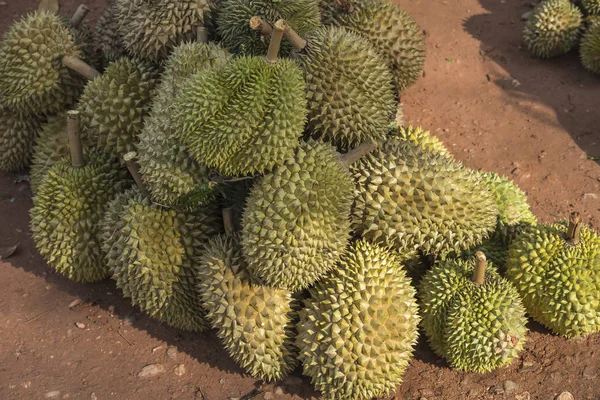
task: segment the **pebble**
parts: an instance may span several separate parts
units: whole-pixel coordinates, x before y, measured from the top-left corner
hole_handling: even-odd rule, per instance
[[[598,199],[598,195],[595,193],[584,193],[582,196],[583,199]]]
[[[521,371],[526,370],[533,369],[534,365],[534,363],[530,361],[523,361],[523,362],[520,368]]]
[[[565,392],[567,391],[563,392],[556,397],[555,400],[574,400],[574,396],[569,392]]]
[[[167,350],[167,354],[168,358],[174,361],[176,361],[178,357],[178,353],[176,347],[172,346],[169,346]]]
[[[503,383],[503,388],[506,394],[511,394],[515,392],[518,388],[518,384],[515,383],[515,382],[508,380]]]
[[[93,391],[91,394],[90,400],[98,400],[98,399],[95,393]]]
[[[520,394],[518,394],[515,396],[515,400],[531,400],[531,396],[529,392],[528,393],[527,391]]]
[[[45,398],[55,398],[59,396],[60,395],[60,391],[50,391],[45,394]]]
[[[225,384],[225,379],[221,378],[220,380],[219,378],[219,382],[221,385]]]
[[[175,375],[180,376],[184,375],[186,373],[186,369],[184,364],[179,364],[174,370]]]
[[[597,372],[594,368],[590,366],[586,366],[583,370],[582,374],[583,378],[588,379],[594,379],[598,376]]]
[[[532,13],[532,11],[530,11],[523,13],[521,16],[521,20],[526,21],[529,19]]]
[[[75,325],[77,328],[81,329],[85,329],[86,326],[84,326],[86,325],[80,322],[76,322]]]
[[[138,378],[147,378],[156,376],[165,372],[165,367],[159,364],[150,364],[145,366],[142,369],[137,375]]]
[[[114,305],[110,305],[108,308],[108,312],[111,314],[114,314],[115,312],[115,307]]]
[[[501,385],[497,385],[495,386],[490,388],[489,392],[492,394],[500,395],[505,393],[503,392],[505,392],[502,386]]]
[[[282,388],[281,387],[277,387],[274,392],[275,394],[279,395],[283,395],[284,393]]]

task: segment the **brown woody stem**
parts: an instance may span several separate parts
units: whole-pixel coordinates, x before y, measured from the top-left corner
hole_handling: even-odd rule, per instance
[[[357,161],[377,148],[377,145],[374,143],[369,141],[361,144],[347,153],[341,156],[342,162],[348,167]]]
[[[66,67],[78,73],[88,79],[92,80],[101,74],[94,68],[80,59],[76,57],[72,56],[64,56],[62,59],[62,64]]]
[[[252,29],[263,35],[268,36],[266,35],[271,35],[273,31],[273,29],[270,24],[263,20],[259,16],[255,16],[250,19],[250,20],[249,24],[251,28]]]
[[[268,62],[274,63],[278,61],[278,56],[286,25],[284,20],[280,19],[275,24],[273,32],[271,35],[271,39],[267,53],[266,58]]]
[[[284,34],[286,38],[292,45],[295,49],[300,51],[306,47],[308,42],[299,35],[286,23],[285,24],[285,30]]]
[[[89,9],[86,5],[82,4],[81,4],[73,15],[70,20],[70,25],[76,28],[80,26],[83,21],[86,17],[90,10]]]
[[[202,43],[208,43],[208,33],[207,28],[203,26],[200,26],[196,28],[196,38],[197,42]]]
[[[484,285],[486,265],[487,263],[486,257],[484,253],[479,251],[475,254],[476,260],[476,264],[472,279],[473,283],[478,286]]]
[[[222,214],[224,226],[226,234],[231,235],[235,232],[235,225],[233,217],[233,212],[232,208],[225,208],[223,209],[222,210]]]
[[[139,170],[139,166],[136,161],[137,156],[137,152],[129,152],[124,155],[123,158],[129,171],[140,191],[144,196],[148,196],[149,194],[147,190],[146,186],[143,181],[143,179]]]
[[[569,224],[567,229],[566,238],[567,242],[572,245],[577,245],[580,239],[579,237],[582,224],[581,215],[577,212],[572,212],[569,219]]]
[[[69,142],[69,146],[71,155],[72,166],[75,168],[81,168],[85,166],[85,160],[83,156],[83,150],[80,135],[80,115],[79,111],[72,110],[67,112],[67,130]]]

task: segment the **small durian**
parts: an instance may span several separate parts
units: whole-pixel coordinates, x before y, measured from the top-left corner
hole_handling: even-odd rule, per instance
[[[94,282],[109,277],[109,271],[104,261],[104,257],[101,247],[100,233],[101,221],[108,201],[128,186],[129,182],[121,171],[119,162],[111,154],[99,150],[89,151],[84,159],[81,145],[78,134],[78,112],[70,111],[67,116],[71,154],[71,160],[67,157],[57,162],[49,169],[38,188],[33,207],[30,211],[31,220],[30,225],[36,247],[50,266],[62,275],[79,282]]]
[[[534,319],[555,333],[568,338],[583,336],[600,331],[600,236],[590,228],[582,223],[579,213],[572,213],[568,225],[565,221],[555,224],[544,224],[533,226],[523,231],[514,239],[509,248],[506,276],[515,286],[521,295],[528,313]]]
[[[272,172],[256,182],[251,191],[242,220],[242,245],[249,272],[271,286],[296,291],[306,288],[334,268],[340,257],[345,251],[351,232],[349,219],[352,201],[353,183],[347,165],[355,160],[353,151],[342,158],[330,144],[311,140],[298,146],[296,154]],[[374,148],[366,145],[367,152]]]
[[[95,44],[103,65],[105,66],[114,61],[126,55],[125,49],[121,35],[118,31],[118,25],[115,16],[116,9],[113,1],[105,9],[102,14],[98,19],[93,31],[93,41]]]
[[[161,83],[157,86],[156,95],[152,102],[152,106],[149,115],[145,118],[143,128],[139,136],[138,151],[138,157],[140,169],[152,198],[155,202],[168,206],[175,206],[180,202],[180,198],[187,195],[200,185],[204,183],[209,184],[207,168],[197,163],[183,144],[176,137],[171,119],[172,105],[178,95],[180,86],[182,81],[199,71],[221,67],[227,63],[231,57],[229,53],[216,44],[192,42],[183,44],[173,49],[165,64],[165,70],[161,77]]]
[[[32,159],[33,145],[40,128],[41,122],[39,118],[35,116],[24,115],[21,113],[11,111],[0,104],[0,171],[16,171],[26,168]]]
[[[591,24],[583,36],[580,43],[580,58],[583,65],[586,69],[596,74],[600,74],[600,22]]]
[[[542,58],[549,58],[564,54],[566,53],[577,44],[582,24],[582,15],[580,10],[568,0],[544,0],[535,7],[531,16],[525,24],[523,40],[528,50],[535,56]]]
[[[432,349],[440,356],[446,358],[451,367],[464,371],[484,373],[506,365],[516,358],[523,347],[527,330],[525,311],[517,290],[506,280],[499,275],[493,264],[487,265],[485,254],[477,252],[475,257],[465,260],[452,260],[436,264],[426,274],[419,286],[419,296],[423,327]]]
[[[126,50],[135,57],[155,61],[163,59],[167,57],[172,48],[195,36],[195,27],[204,26],[205,13],[210,13],[209,3],[205,0],[116,0],[115,7],[115,16],[118,27],[118,32],[121,36]]]
[[[239,57],[219,69],[199,72],[185,81],[173,106],[173,128],[179,139],[189,150],[198,163],[214,169],[221,174],[229,176],[240,176],[267,172],[293,155],[303,131],[306,118],[306,104],[305,85],[301,71],[293,61],[285,59],[278,60],[277,56],[282,36],[281,32],[273,37],[267,57]]]
[[[146,62],[123,57],[109,64],[104,73],[87,84],[76,108],[81,113],[81,126],[83,134],[96,142],[97,146],[117,154],[123,154],[136,149],[138,138],[143,126],[143,121],[150,109],[151,100],[157,80],[157,71],[153,66]]]
[[[392,125],[388,132],[388,136],[394,137],[404,141],[410,142],[414,145],[422,147],[424,150],[435,153],[452,158],[452,156],[443,143],[435,136],[428,131],[423,130],[421,127],[403,126]]]
[[[363,400],[386,395],[393,391],[401,382],[417,341],[419,319],[415,292],[395,251],[363,241],[356,241],[342,258],[334,270],[309,290],[310,297],[304,301],[304,308],[299,311],[298,336],[296,342],[303,367],[303,373],[311,378],[312,383],[325,399]]]
[[[353,207],[352,223],[355,232],[372,241],[391,245],[402,251],[420,250],[425,255],[438,255],[454,251],[458,252],[478,245],[495,230],[497,218],[497,209],[493,196],[478,173],[466,168],[460,163],[447,156],[425,150],[421,147],[390,136],[379,148],[350,167],[355,179],[355,201]]]
[[[297,49],[292,55],[304,73],[308,103],[308,129],[313,138],[321,138],[331,142],[344,152],[367,140],[379,141],[384,139],[389,125],[394,119],[398,108],[392,75],[386,63],[369,42],[357,34],[340,27],[324,27],[314,30],[302,39],[291,28],[286,27],[287,36]]]
[[[304,35],[320,26],[320,15],[317,0],[281,0],[277,1],[267,0],[227,0],[222,2],[219,8],[217,19],[217,31],[222,45],[232,53],[252,56],[256,56],[265,54],[269,45],[268,35],[257,33],[249,24],[249,20],[254,16],[258,16],[267,23],[273,25],[278,19],[285,19],[299,34]],[[287,56],[291,48],[290,43],[282,43],[281,54]]]

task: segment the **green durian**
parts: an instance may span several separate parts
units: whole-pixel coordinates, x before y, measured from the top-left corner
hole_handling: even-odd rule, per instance
[[[440,356],[446,358],[451,367],[464,371],[484,373],[506,365],[516,358],[523,347],[527,330],[525,312],[517,290],[506,280],[500,276],[493,264],[486,265],[485,255],[479,251],[475,257],[465,260],[452,260],[436,264],[426,274],[419,286],[419,297],[423,321],[422,325],[432,349]]]
[[[365,37],[376,49],[387,62],[394,75],[397,90],[401,92],[409,88],[422,74],[425,58],[425,46],[424,39],[421,29],[412,16],[388,0],[369,0],[355,1],[321,0],[322,8],[324,12],[324,23],[332,23],[346,28]]]
[[[93,31],[93,41],[97,48],[97,52],[102,61],[102,65],[107,65],[111,62],[115,61],[126,55],[126,53],[122,37],[118,30],[118,24],[115,16],[116,10],[114,2],[111,2],[105,9],[97,21]]]
[[[338,267],[309,290],[310,296],[304,303],[304,307],[299,313],[297,344],[304,374],[310,377],[313,384],[325,399],[368,399],[389,394],[401,383],[417,340],[419,319],[415,293],[395,251],[363,241],[357,241],[338,263]]]
[[[453,251],[459,251],[479,245],[496,228],[497,208],[492,194],[478,174],[447,156],[428,151],[409,142],[390,137],[375,151],[350,167],[355,179],[355,199],[352,215],[352,223],[354,231],[371,241],[392,245],[402,251],[419,250],[426,255],[438,255]]]
[[[589,15],[600,15],[600,0],[581,0],[581,5],[584,11]]]
[[[350,172],[332,145],[311,140],[301,144],[294,156],[255,183],[249,196],[242,220],[242,244],[249,271],[269,285],[293,291],[298,291],[311,285],[334,267],[345,250],[351,233],[349,216],[352,202],[353,181]]]
[[[214,169],[224,175],[233,176],[266,173],[293,155],[303,131],[306,118],[306,107],[305,84],[300,70],[293,61],[284,59],[272,63],[262,57],[240,57],[219,69],[200,72],[185,81],[173,106],[173,126],[178,138],[189,150],[198,163]]]
[[[590,26],[583,36],[580,43],[580,58],[584,67],[593,73],[600,74],[600,22],[591,25]]]
[[[183,42],[196,36],[195,28],[204,25],[205,14],[210,12],[209,3],[205,0],[117,0],[115,4],[115,16],[118,27],[118,31],[122,38],[126,50],[135,57],[156,61],[166,58],[172,49]]]
[[[269,43],[268,36],[262,36],[252,29],[249,24],[250,19],[255,16],[259,16],[266,22],[272,25],[279,19],[285,19],[289,25],[302,35],[320,27],[320,15],[317,0],[282,0],[278,1],[266,0],[225,0],[220,5],[216,22],[218,34],[221,40],[221,44],[232,53],[254,56],[266,54]],[[282,43],[282,55],[288,55],[291,48],[290,43]]]
[[[174,131],[171,116],[173,103],[178,96],[181,82],[198,71],[220,67],[227,63],[231,56],[218,45],[193,42],[183,44],[175,48],[167,60],[164,72],[161,77],[161,83],[158,85],[149,115],[145,118],[143,128],[139,136],[138,150],[140,169],[153,200],[158,203],[169,206],[174,206],[179,203],[181,196],[187,195],[200,185],[204,183],[208,184],[208,170],[193,159],[186,147],[178,140]]]
[[[104,73],[87,84],[76,109],[81,113],[81,122],[82,134],[97,142],[97,146],[119,155],[135,150],[138,142],[138,136],[142,130],[144,117],[148,114],[157,79],[157,72],[153,66],[143,61],[122,58],[109,64]]]
[[[61,61],[62,56],[82,57],[82,52],[76,44],[70,32],[59,16],[50,12],[43,11],[29,14],[11,26],[0,45],[0,97],[3,104],[10,109],[25,114],[36,114],[57,112],[71,105],[79,98],[85,83],[84,78],[64,66]]]
[[[27,167],[31,161],[33,145],[40,128],[40,121],[38,117],[25,115],[21,113],[11,111],[0,104],[0,171],[15,171],[23,169]]]
[[[528,50],[535,56],[542,58],[550,58],[566,53],[577,44],[582,24],[582,15],[579,9],[568,0],[544,0],[535,7],[531,16],[525,24],[524,33],[524,42]]]
[[[294,370],[296,363],[296,350],[294,346],[294,327],[296,314],[292,308],[292,296],[289,291],[267,287],[248,274],[237,236],[227,236],[223,235],[212,239],[208,242],[200,260],[199,275],[199,283],[203,305],[208,312],[207,317],[227,351],[237,363],[255,378],[271,381],[280,379]]]
[[[408,141],[414,145],[419,146],[425,150],[431,152],[452,158],[452,156],[443,143],[435,136],[428,131],[423,130],[421,127],[403,126],[392,125],[388,131],[388,135],[399,139],[403,141]]]
[[[329,141],[343,150],[347,150],[367,140],[378,141],[384,139],[390,122],[394,120],[398,107],[393,82],[393,77],[385,62],[366,39],[343,28],[333,27],[324,27],[315,30],[306,36],[306,45],[292,55],[303,70],[306,82],[308,103],[308,129],[313,137]]]
[[[590,228],[582,223],[579,214],[574,213],[571,217],[570,223],[544,224],[532,226],[522,232],[514,239],[509,248],[506,277],[511,280],[521,295],[527,311],[531,317],[557,334],[568,338],[588,335],[600,331],[600,236]]]

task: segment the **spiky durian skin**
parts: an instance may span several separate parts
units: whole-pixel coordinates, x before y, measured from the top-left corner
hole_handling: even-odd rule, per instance
[[[293,371],[296,365],[296,350],[294,346],[294,319],[296,314],[291,305],[293,300],[290,292],[282,289],[276,289],[265,286],[250,277],[246,270],[238,238],[223,235],[209,240],[200,262],[199,273],[199,283],[203,305],[207,311],[207,317],[231,357],[251,375],[256,378],[271,381],[280,379]]]
[[[115,154],[120,155],[136,150],[139,135],[143,126],[143,120],[149,111],[151,100],[157,79],[157,71],[149,64],[142,61],[122,58],[108,65],[103,74],[87,84],[76,109],[80,112],[82,134],[86,135],[96,142],[98,147],[107,149]]]
[[[242,242],[244,254],[252,274],[259,277],[271,286],[295,291],[306,288],[334,267],[340,256],[344,252],[350,236],[350,215],[353,182],[347,167],[342,163],[334,147],[329,144],[311,140],[301,144],[295,155],[271,173],[260,179],[252,188],[242,220]]]
[[[575,46],[579,37],[580,30],[582,23],[582,15],[578,8],[568,0],[545,0],[536,7],[525,25],[524,32],[524,42],[528,50],[534,55],[541,58],[551,58],[568,52],[571,48]]]
[[[115,4],[115,16],[118,26],[118,31],[122,38],[125,47],[133,56],[154,61],[166,58],[173,47],[178,45],[187,39],[191,39],[195,34],[194,27],[203,26],[204,13],[209,11],[208,1],[202,0],[118,0]]]
[[[107,65],[111,62],[116,60],[126,55],[126,53],[121,34],[118,31],[118,25],[115,17],[116,9],[113,2],[105,8],[102,14],[98,19],[93,31],[93,38],[103,65]]]
[[[125,296],[131,298],[131,302],[149,315],[173,327],[184,330],[201,331],[207,328],[200,302],[200,295],[197,287],[198,259],[202,252],[203,244],[210,236],[220,232],[218,219],[219,215],[213,207],[188,212],[165,208],[151,203],[148,197],[131,191],[127,196],[117,197],[111,203],[105,216],[103,250],[107,254],[106,263],[115,281]]]
[[[5,108],[0,105],[0,171],[14,171],[26,168],[31,161],[33,144],[40,128],[40,121],[38,117],[25,115],[18,112],[13,112]]]
[[[178,137],[188,148],[198,163],[217,170],[224,175],[235,176],[267,172],[292,156],[304,129],[306,118],[306,107],[305,84],[300,69],[290,60],[282,59],[275,63],[269,63],[262,57],[240,57],[220,69],[200,72],[185,81],[173,108],[175,127]]]
[[[53,269],[70,279],[80,282],[93,282],[109,277],[109,272],[104,261],[104,255],[101,250],[100,223],[107,203],[116,194],[123,190],[129,183],[115,158],[111,154],[97,151],[88,152],[85,166],[81,168],[73,168],[69,158],[63,158],[50,168],[39,187],[30,213],[31,219],[30,225],[36,247],[40,253]]]
[[[581,4],[586,13],[590,15],[600,15],[600,0],[581,0]]]
[[[208,172],[207,168],[197,163],[190,154],[186,146],[178,140],[175,134],[171,117],[173,103],[178,95],[181,82],[191,75],[202,70],[220,67],[230,60],[230,54],[217,45],[193,42],[183,44],[175,48],[166,62],[165,71],[161,77],[161,81],[156,90],[156,96],[153,100],[151,110],[144,122],[144,126],[139,137],[138,152],[138,160],[142,174],[154,201],[167,206],[174,206],[178,204],[181,197],[191,192],[199,185],[208,182]]]
[[[311,381],[326,399],[366,399],[386,395],[400,384],[417,339],[419,318],[414,290],[394,251],[363,241],[354,242],[349,251],[343,256],[335,270],[310,289],[310,298],[304,301],[305,307],[299,312],[298,335],[296,342],[300,352],[299,357],[303,365],[303,373],[310,377]]]
[[[486,372],[510,363],[522,349],[527,331],[526,326],[525,310],[515,288],[507,281],[500,277],[494,265],[489,262],[486,268],[484,285],[476,286],[471,280],[475,266],[475,258],[471,257],[467,260],[459,259],[436,263],[425,275],[420,284],[418,293],[421,307],[422,325],[430,345],[438,355],[447,359],[452,367],[461,370],[473,372]]]
[[[41,11],[27,15],[13,25],[5,35],[0,47],[0,96],[5,106],[13,110],[28,114],[55,113],[71,105],[79,98],[84,86],[84,79],[80,76],[62,65],[61,57],[66,55],[80,58],[82,55],[68,29],[57,15],[51,12]]]
[[[593,73],[600,74],[600,23],[592,23],[584,35],[580,43],[580,55],[581,61],[584,67]]]
[[[496,227],[497,209],[492,196],[479,175],[446,156],[426,151],[422,148],[411,143],[390,137],[380,147],[350,167],[355,179],[355,199],[352,215],[353,229],[368,240],[392,245],[400,250],[418,250],[427,255],[437,255],[453,251],[460,251],[480,244]]]
[[[585,225],[581,229],[579,245],[569,245],[565,239],[567,223],[548,225],[543,224],[530,227],[514,239],[509,248],[506,276],[515,286],[521,295],[527,311],[531,317],[557,334],[568,338],[582,336],[600,331],[600,236]]]
[[[406,126],[400,127],[395,125],[390,127],[388,134],[390,136],[395,137],[403,141],[408,141],[414,145],[422,147],[424,150],[435,153],[452,158],[452,156],[446,148],[443,142],[429,132],[420,127]]]
[[[249,27],[249,21],[254,16],[258,16],[272,25],[278,20],[283,18],[298,34],[303,35],[315,29],[320,26],[320,17],[317,0],[283,0],[275,2],[270,0],[227,0],[222,2],[219,8],[217,19],[217,31],[222,45],[232,53],[255,56],[266,54],[270,39],[269,35],[264,37]],[[283,56],[287,55],[291,49],[290,43],[284,40],[280,51]]]
[[[295,53],[295,58],[304,72],[307,87],[308,109],[308,129],[314,137],[321,137],[344,150],[354,147],[366,140],[379,141],[385,137],[388,126],[394,118],[398,105],[396,101],[392,75],[385,62],[366,39],[343,28],[335,27],[322,27],[305,36],[308,42],[307,48]]]

